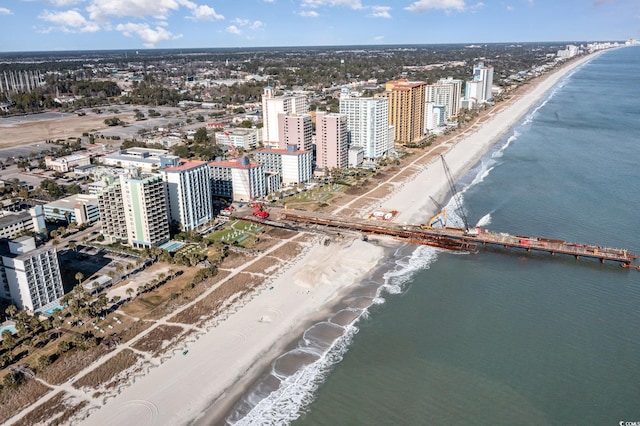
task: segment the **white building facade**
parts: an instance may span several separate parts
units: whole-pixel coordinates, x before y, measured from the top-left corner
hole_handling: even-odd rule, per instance
[[[210,174],[212,191],[212,195],[225,198],[229,198],[235,201],[241,201],[246,202],[266,196],[265,168],[260,164],[252,162],[246,157],[242,157],[236,160],[226,161],[213,161],[208,163]]]
[[[211,194],[211,182],[208,164],[203,161],[174,159],[170,161],[165,161],[160,171],[167,188],[167,197],[169,216],[169,220],[178,224],[182,230],[192,230],[212,220],[214,216]]]
[[[0,258],[0,296],[6,299],[10,299],[17,308],[34,312],[43,310],[57,303],[64,294],[60,268],[55,247],[49,247],[36,248],[34,237],[22,237],[8,242],[8,249]]]
[[[277,148],[280,136],[279,131],[278,114],[293,115],[301,115],[307,113],[308,109],[307,97],[303,95],[297,95],[275,96],[275,89],[270,86],[264,88],[262,99],[263,131],[263,142],[266,147]]]
[[[394,147],[393,137],[389,137],[389,102],[388,98],[381,97],[377,98],[365,98],[341,97],[340,102],[340,113],[347,116],[347,123],[349,139],[349,146],[362,148],[364,151],[364,157],[370,159],[376,159],[382,157]]]

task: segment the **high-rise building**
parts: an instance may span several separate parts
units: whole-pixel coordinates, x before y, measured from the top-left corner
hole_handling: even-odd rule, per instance
[[[347,121],[349,144],[350,147],[358,147],[364,149],[364,157],[370,159],[374,159],[382,157],[394,147],[393,140],[389,136],[389,99],[384,97],[372,98],[350,97],[346,96],[340,98],[340,114],[347,115]]]
[[[493,101],[492,89],[493,83],[493,67],[489,66],[485,66],[483,62],[480,62],[473,67],[473,76],[471,81],[467,81],[465,87],[465,101],[470,107],[474,107],[475,105]]]
[[[131,246],[139,248],[157,246],[169,240],[169,218],[167,210],[167,200],[166,187],[161,175],[140,172],[136,169],[129,169],[127,173],[120,176],[118,181],[112,180],[99,196],[99,205],[101,221],[104,236],[113,241],[126,240]]]
[[[298,115],[296,114],[285,114],[283,113],[278,115],[279,140],[278,149],[286,149],[287,146],[294,145],[300,150],[312,151],[313,147],[313,127],[311,115],[307,114]]]
[[[247,157],[242,157],[235,160],[227,161],[213,161],[208,163],[211,181],[212,195],[218,197],[229,198],[235,201],[249,201],[266,196],[265,170],[264,166],[258,163],[253,162]]]
[[[24,236],[8,242],[8,247],[3,247],[0,257],[0,297],[11,300],[19,309],[23,309],[33,312],[40,312],[58,303],[64,292],[58,259],[55,247],[49,246],[37,248],[34,237]]]
[[[427,85],[426,90],[426,102],[445,107],[445,114],[444,119],[449,120],[453,117],[458,115],[461,106],[462,86],[462,81],[451,78],[441,79],[435,84]]]
[[[325,171],[325,172],[332,168],[344,168],[348,167],[348,154],[349,148],[348,139],[347,114],[326,113],[318,112],[316,115],[316,167]]]
[[[299,150],[296,145],[288,145],[286,149],[267,149],[260,150],[255,153],[255,157],[258,162],[264,166],[266,172],[275,173],[281,177],[282,184],[286,185],[290,185],[308,182],[312,176],[312,152],[305,150]]]
[[[307,113],[308,108],[306,96],[302,95],[297,95],[275,96],[275,89],[268,85],[264,90],[262,97],[263,133],[263,142],[266,147],[278,148],[279,136],[278,114],[283,114],[288,115],[292,114],[301,115]]]
[[[10,239],[16,237],[20,232],[29,231],[38,233],[47,231],[42,206],[38,205],[26,211],[15,212],[0,210],[0,238],[6,238]]]
[[[404,144],[417,142],[423,139],[424,135],[424,123],[426,92],[426,82],[418,81],[409,81],[406,79],[400,79],[387,82],[383,96],[389,99],[389,124],[394,125],[394,139],[396,143]]]
[[[189,160],[183,160],[176,157],[164,159],[160,172],[166,185],[169,216],[170,222],[175,222],[183,230],[192,230],[212,220],[214,216],[211,195],[211,186],[210,171],[207,163],[203,161]]]
[[[431,102],[427,102],[426,105],[425,128],[427,131],[431,131],[443,125],[445,121],[446,110],[445,106],[441,105],[436,105]]]

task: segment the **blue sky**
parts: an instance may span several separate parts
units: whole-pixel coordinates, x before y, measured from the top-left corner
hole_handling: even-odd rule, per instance
[[[344,45],[508,42],[549,41],[599,41],[640,39],[640,0],[301,0],[0,0],[0,51],[28,51],[163,48]]]

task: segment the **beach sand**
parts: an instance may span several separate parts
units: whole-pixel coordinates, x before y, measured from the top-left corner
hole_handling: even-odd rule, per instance
[[[228,406],[274,358],[314,320],[326,314],[325,309],[363,279],[383,260],[385,251],[379,244],[347,238],[333,241],[327,247],[318,239],[309,244],[308,248],[288,270],[265,284],[262,291],[224,320],[210,327],[197,338],[176,349],[171,356],[122,389],[118,395],[110,399],[99,409],[93,409],[81,423],[87,425],[115,425],[130,424],[138,426],[189,423],[206,413],[207,417],[223,415]],[[475,131],[463,137],[450,139],[445,157],[454,176],[459,177],[467,171],[520,119],[531,109],[558,80],[571,70],[595,56],[591,55],[575,61],[533,83],[505,107],[494,113]],[[412,178],[399,185],[394,193],[370,208],[380,207],[399,211],[396,221],[400,223],[423,223],[437,210],[430,196],[442,203],[448,189],[448,183],[438,156]],[[427,152],[414,161],[417,165]]]

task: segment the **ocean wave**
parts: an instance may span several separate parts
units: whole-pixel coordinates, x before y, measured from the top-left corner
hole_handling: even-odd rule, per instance
[[[302,416],[305,408],[313,401],[317,389],[348,350],[353,338],[360,330],[355,324],[370,317],[369,307],[385,303],[382,293],[395,294],[401,292],[416,272],[428,268],[437,258],[440,249],[424,246],[420,246],[408,254],[403,256],[406,247],[401,247],[394,253],[396,258],[392,268],[383,274],[383,283],[378,287],[376,296],[371,299],[368,307],[346,307],[336,312],[326,321],[318,322],[306,330],[295,348],[282,354],[272,363],[270,373],[248,392],[236,406],[234,410],[226,419],[226,423],[240,426],[247,425],[260,425],[287,424]],[[354,315],[351,323],[345,325],[333,323],[332,318],[344,319],[349,314]]]

